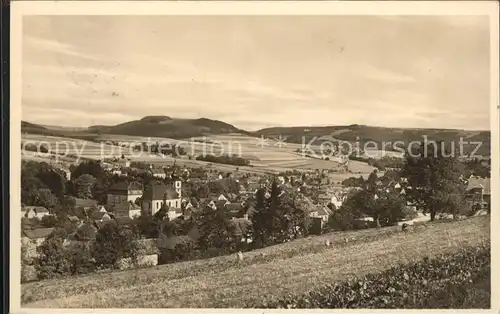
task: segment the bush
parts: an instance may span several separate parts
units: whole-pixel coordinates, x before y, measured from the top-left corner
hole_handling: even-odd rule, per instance
[[[327,224],[329,230],[336,231],[342,231],[354,229],[364,229],[360,224],[364,222],[356,221],[355,216],[348,211],[341,207],[339,210],[335,211],[330,216]]]
[[[134,263],[132,259],[133,258],[127,257],[129,258],[120,258],[115,262],[114,267],[115,268],[121,270],[130,269],[134,267]]]
[[[404,219],[405,219],[409,220],[414,219],[418,217],[418,211],[410,206],[405,206],[402,212]]]
[[[131,257],[134,253],[133,241],[135,240],[136,235],[134,231],[121,225],[107,224],[97,232],[95,242],[92,251],[92,255],[98,267],[111,268],[114,266],[119,259]]]
[[[419,262],[410,264],[393,267],[383,272],[332,284],[319,288],[302,295],[289,295],[278,300],[263,300],[247,307],[272,308],[466,308],[490,308],[489,300],[490,288],[488,284],[490,276],[490,242],[478,247],[468,247],[454,254],[442,255],[432,259],[427,258]],[[474,296],[471,296],[470,291],[474,291]],[[480,284],[482,289],[477,289]]]
[[[95,271],[95,265],[93,257],[92,257],[90,244],[89,242],[77,241],[68,250],[68,260],[70,264],[70,270],[72,275],[82,274],[86,274]]]
[[[31,265],[23,264],[21,268],[21,283],[24,283],[37,280],[38,278],[36,268],[34,265]]]
[[[164,244],[161,244],[160,253],[159,264],[171,263],[191,260],[197,258],[196,245],[194,241],[187,236],[178,236],[180,237],[158,239]]]
[[[70,272],[70,264],[67,257],[67,253],[63,245],[64,239],[58,235],[52,235],[47,238],[37,250],[39,254],[38,258],[36,258],[35,266],[38,274],[39,279],[46,279],[67,276]]]
[[[58,220],[56,216],[52,215],[47,215],[43,217],[42,218],[40,221],[41,225],[45,228],[53,228],[57,226],[58,222]]]

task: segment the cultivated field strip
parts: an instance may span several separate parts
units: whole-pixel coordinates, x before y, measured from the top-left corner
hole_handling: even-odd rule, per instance
[[[235,256],[229,256],[160,266],[148,269],[133,270],[26,284],[22,286],[22,299],[25,307],[125,308],[136,307],[242,307],[247,302],[258,300],[270,295],[277,297],[292,292],[297,293],[306,292],[315,287],[352,276],[381,271],[395,264],[419,260],[427,256],[456,251],[460,247],[477,245],[490,238],[489,217],[478,217],[461,221],[420,225],[408,233],[399,232],[394,228],[375,229],[352,232],[334,233],[318,237],[312,237],[247,253],[242,264],[235,264]],[[332,247],[327,248],[323,244],[326,238],[333,242]],[[346,236],[351,242],[345,243]]]
[[[305,157],[295,151],[300,145],[287,143],[283,147],[276,146],[276,142],[271,140],[265,146],[260,146],[258,138],[238,134],[222,135],[210,135],[206,137],[180,140],[168,138],[151,138],[132,136],[106,134],[98,136],[98,140],[119,142],[137,145],[143,142],[155,143],[160,142],[179,145],[189,154],[199,155],[203,154],[220,155],[235,154],[250,160],[252,167],[239,167],[240,170],[251,173],[275,173],[297,169],[306,170],[324,169],[334,170],[339,168],[339,163],[332,161]],[[142,162],[167,165],[172,163],[174,158],[165,158],[145,152],[141,155],[127,147],[123,147],[106,143],[98,143],[85,140],[34,134],[22,134],[22,143],[45,143],[51,152],[69,156],[99,160],[99,159],[125,156],[136,162]],[[353,173],[364,173],[369,174],[374,168],[363,163],[353,163],[348,168]],[[194,160],[178,160],[178,163],[196,167],[205,166],[209,163]],[[237,166],[221,165],[217,164],[213,166],[221,171],[234,171]],[[352,173],[345,173],[346,177],[352,176]],[[29,155],[24,158],[31,159],[35,158]]]

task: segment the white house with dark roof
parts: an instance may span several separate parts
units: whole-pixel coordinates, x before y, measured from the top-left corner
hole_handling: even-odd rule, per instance
[[[28,238],[36,243],[37,246],[40,246],[43,242],[54,230],[54,228],[38,228],[40,229],[28,230],[24,230],[23,232],[23,236]]]
[[[484,178],[477,176],[471,176],[468,180],[467,188],[466,201],[467,206],[472,209],[474,206],[479,205],[481,209],[491,207],[491,193],[490,178]]]
[[[314,218],[321,218],[321,219],[325,224],[328,220],[329,216],[333,213],[328,207],[323,206],[319,206],[314,210],[313,210],[309,213],[309,217]]]
[[[22,207],[22,213],[21,211],[22,216],[29,219],[34,218],[42,219],[45,216],[50,215],[50,213],[48,209],[44,207],[40,206],[26,206]]]

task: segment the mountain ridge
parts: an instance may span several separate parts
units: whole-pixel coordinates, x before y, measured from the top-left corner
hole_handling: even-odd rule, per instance
[[[428,140],[443,141],[447,143],[455,143],[455,149],[461,140],[469,143],[476,142],[482,143],[479,153],[490,156],[490,143],[491,135],[490,131],[478,130],[423,128],[382,127],[354,124],[348,125],[324,126],[270,127],[251,132],[238,128],[231,124],[218,120],[205,118],[187,119],[182,119],[161,115],[155,115],[114,125],[94,125],[80,130],[53,126],[41,125],[25,121],[20,124],[23,132],[75,138],[94,138],[104,134],[183,139],[208,135],[238,133],[255,137],[275,138],[284,142],[319,145],[323,142],[335,140],[364,145],[370,141],[379,144],[400,142],[407,144],[413,141],[422,141],[426,135]],[[471,146],[466,152],[474,151]]]

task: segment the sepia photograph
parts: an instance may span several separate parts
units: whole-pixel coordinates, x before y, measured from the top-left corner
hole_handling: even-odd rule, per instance
[[[101,7],[81,1],[73,3],[13,3],[13,34],[19,57],[12,69],[14,94],[12,151],[11,185],[12,265],[21,310],[38,309],[210,308],[249,309],[494,309],[498,304],[491,289],[498,275],[493,269],[494,218],[498,209],[498,3],[492,2],[432,4],[427,8],[402,1],[400,5],[359,3],[357,7],[330,3],[271,4],[162,4],[119,1]]]

